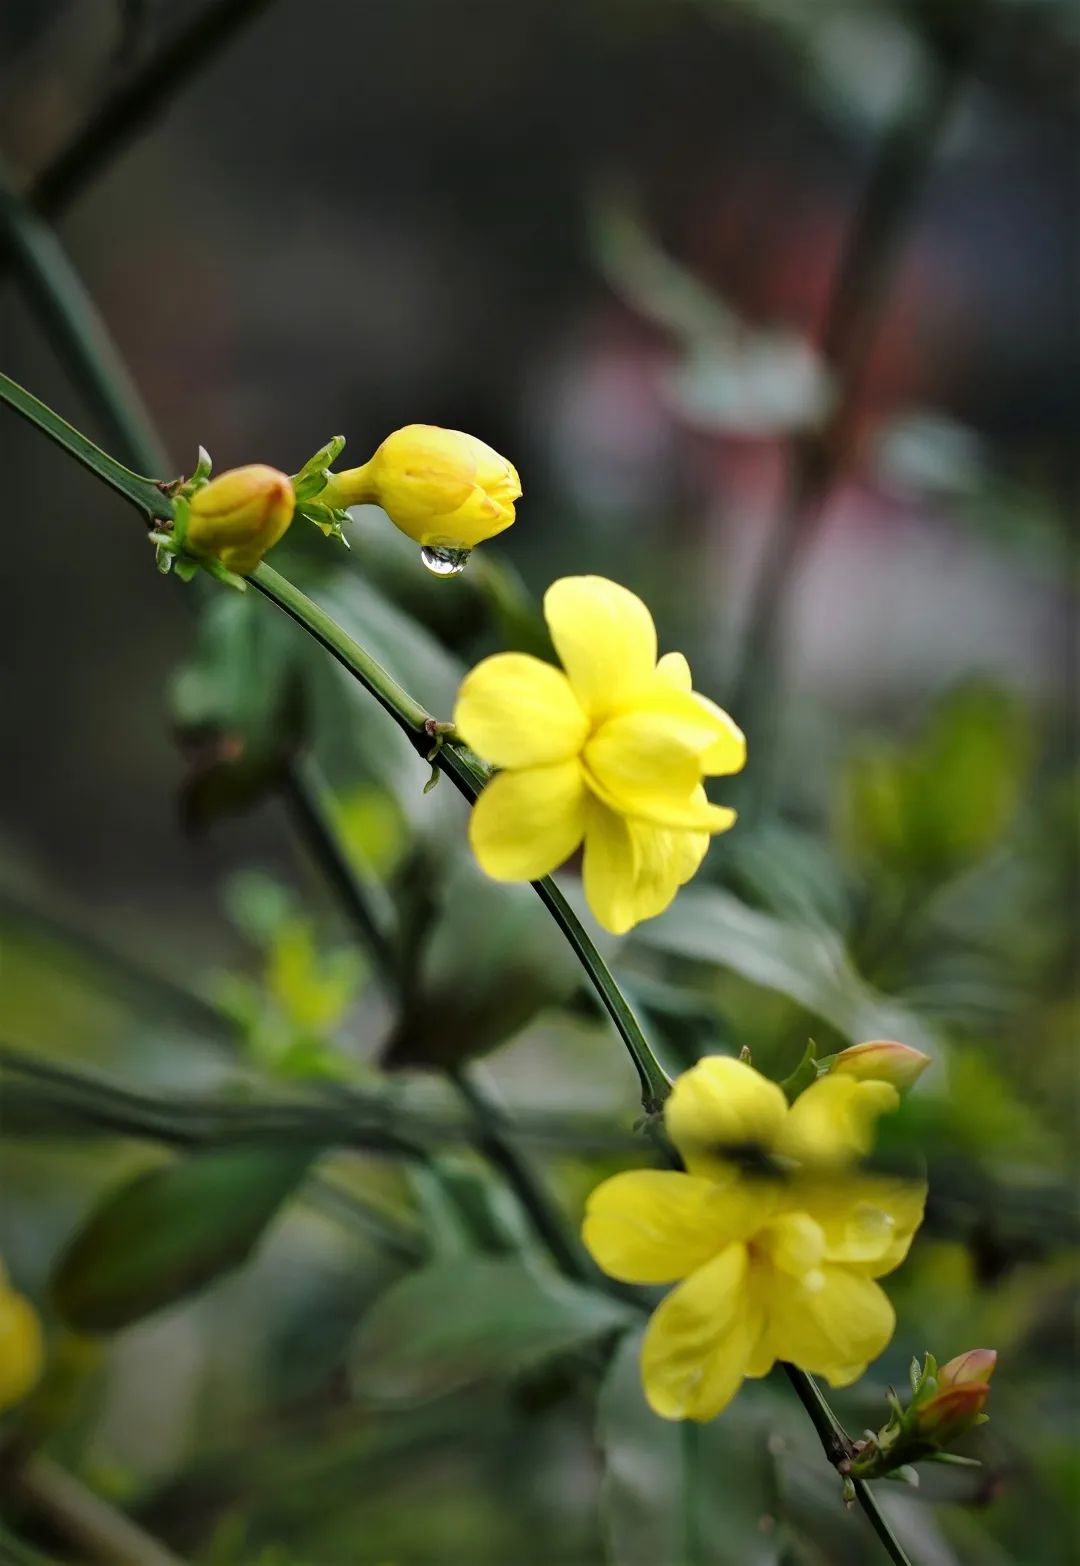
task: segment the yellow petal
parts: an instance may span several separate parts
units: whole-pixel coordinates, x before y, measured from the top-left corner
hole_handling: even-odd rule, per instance
[[[627,822],[591,796],[587,804],[583,874],[583,886],[589,907],[601,926],[614,934],[623,934],[636,923],[635,909],[636,856],[634,843]]]
[[[700,866],[710,843],[710,834],[661,828],[634,821],[628,825],[635,849],[636,867],[634,901],[636,921],[656,916],[669,906],[679,888],[692,878]]]
[[[923,1219],[927,1190],[925,1183],[884,1176],[845,1175],[800,1182],[792,1199],[820,1226],[825,1238],[825,1260],[845,1264],[871,1277],[885,1276],[902,1262]]]
[[[709,834],[674,831],[627,820],[592,798],[589,802],[586,827],[583,883],[588,904],[601,926],[620,935],[642,920],[654,916],[668,906],[678,889],[697,871],[709,843]]]
[[[669,652],[660,657],[657,663],[655,673],[662,682],[675,690],[689,693],[692,689],[692,678],[688,661],[681,652]]]
[[[594,721],[613,709],[628,692],[651,682],[656,664],[656,632],[650,613],[640,599],[620,585],[595,575],[561,578],[550,586],[544,598],[544,612],[555,648],[582,707]]]
[[[669,1283],[682,1278],[711,1259],[733,1236],[721,1231],[729,1203],[716,1183],[674,1171],[640,1171],[623,1172],[601,1183],[588,1198],[582,1233],[584,1243],[598,1265],[608,1274],[625,1282],[641,1284]]]
[[[639,708],[612,716],[600,726],[588,742],[583,753],[590,788],[609,808],[629,817],[665,827],[712,833],[728,829],[736,817],[731,809],[711,805],[700,791],[701,769],[698,757],[702,747],[689,722],[661,709]]]
[[[787,1116],[787,1102],[781,1089],[747,1064],[729,1057],[709,1056],[677,1078],[664,1110],[666,1128],[691,1173],[730,1178],[730,1164],[724,1160],[721,1149],[750,1147],[771,1148]]]
[[[808,1164],[843,1163],[864,1156],[873,1147],[875,1122],[879,1114],[893,1110],[899,1105],[899,1094],[890,1084],[875,1080],[863,1081],[849,1075],[831,1074],[817,1079],[792,1104],[777,1142],[777,1152]]]
[[[492,879],[509,881],[534,880],[553,871],[575,851],[582,839],[585,821],[585,794],[580,764],[576,760],[500,773],[485,786],[472,811],[469,829],[470,841],[480,866]]]
[[[795,1278],[804,1278],[818,1269],[825,1255],[826,1245],[824,1232],[819,1224],[804,1211],[790,1211],[778,1215],[762,1228],[754,1243],[766,1252],[773,1267]]]
[[[588,724],[563,672],[536,658],[515,652],[491,656],[474,667],[461,684],[453,721],[468,745],[497,767],[518,768],[543,765],[575,757],[583,746]]]
[[[746,742],[744,734],[727,713],[708,698],[698,693],[694,693],[694,698],[706,711],[713,721],[715,737],[700,759],[702,771],[707,776],[722,776],[739,772],[744,767],[746,759]]]
[[[879,1355],[891,1339],[896,1324],[893,1309],[882,1288],[866,1276],[837,1265],[826,1264],[803,1284],[783,1273],[774,1271],[766,1302],[769,1321],[769,1345],[776,1358],[786,1360],[811,1373],[822,1375],[834,1386],[846,1385],[860,1376],[868,1363]]]
[[[738,1390],[763,1332],[764,1317],[760,1307],[747,1287],[748,1265],[746,1246],[736,1243],[725,1248],[717,1257],[693,1273],[666,1297],[651,1318],[642,1346],[642,1375],[647,1400],[655,1412],[663,1418],[709,1420],[726,1407]]]

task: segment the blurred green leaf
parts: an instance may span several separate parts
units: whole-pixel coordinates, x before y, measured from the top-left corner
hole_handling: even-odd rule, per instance
[[[632,1308],[596,1291],[529,1269],[517,1260],[472,1256],[437,1262],[392,1285],[363,1320],[354,1339],[352,1358],[354,1387],[362,1400],[380,1403],[416,1403],[430,1400],[476,1383],[509,1376],[534,1367],[548,1358],[591,1343],[636,1319]]]
[[[937,703],[921,733],[906,744],[880,744],[853,757],[848,765],[839,804],[840,838],[853,862],[869,876],[886,869],[903,883],[938,884],[979,861],[992,849],[1011,822],[1029,771],[1032,742],[1020,704],[1005,692],[986,684],[972,684],[954,691]]]
[[[400,1016],[383,1058],[389,1067],[421,1065],[448,1067],[491,1051],[517,1033],[543,1008],[565,1002],[580,983],[580,969],[557,928],[529,887],[499,884],[486,878],[464,853],[455,862],[441,888],[439,908],[425,935]]]
[[[836,1028],[841,1035],[854,1043],[875,1038],[895,1038],[917,1047],[933,1047],[923,1024],[899,1003],[874,991],[857,973],[839,936],[820,925],[811,927],[782,920],[752,908],[721,888],[686,888],[663,916],[636,927],[630,942],[675,956],[728,968],[756,985],[782,993]]]
[[[197,1154],[145,1173],[108,1195],[71,1239],[56,1265],[51,1293],[60,1314],[69,1326],[86,1331],[114,1331],[197,1291],[245,1261],[284,1201],[297,1188],[315,1157],[317,1149],[275,1147],[219,1150]]]

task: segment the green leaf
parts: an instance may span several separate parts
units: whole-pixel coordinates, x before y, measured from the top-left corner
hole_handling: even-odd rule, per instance
[[[417,1271],[388,1289],[361,1323],[352,1348],[353,1383],[359,1397],[367,1401],[387,1404],[422,1403],[484,1381],[504,1378],[532,1368],[551,1357],[590,1344],[636,1319],[632,1308],[601,1293],[528,1268],[516,1259],[465,1256],[441,1261]]]
[[[716,888],[685,888],[667,913],[636,928],[631,938],[633,944],[730,969],[752,983],[785,994],[854,1043],[875,1038],[899,1038],[916,1048],[935,1049],[923,1023],[897,1002],[874,991],[856,971],[839,936],[828,928],[785,921],[748,906],[730,893]]]
[[[1030,767],[1031,744],[1025,715],[1014,698],[990,685],[966,684],[938,702],[916,738],[899,745],[883,744],[856,754],[848,764],[840,806],[840,835],[851,859],[868,875],[886,869],[904,884],[935,886],[982,860],[1006,830],[1014,814]]]
[[[249,1148],[202,1152],[145,1173],[108,1195],[73,1237],[58,1261],[51,1286],[55,1305],[68,1326],[85,1331],[114,1331],[193,1293],[246,1260],[278,1210],[303,1179],[316,1153],[315,1148]]]

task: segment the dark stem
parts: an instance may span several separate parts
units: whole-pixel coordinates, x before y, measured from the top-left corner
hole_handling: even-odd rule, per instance
[[[56,215],[133,139],[161,114],[190,81],[259,11],[265,9],[270,0],[211,0],[139,71],[107,98],[75,136],[33,181],[26,196],[45,215]]]
[[[850,225],[829,296],[819,344],[832,376],[834,401],[822,427],[794,440],[789,457],[785,493],[752,591],[738,669],[733,683],[732,710],[754,737],[756,798],[768,795],[774,761],[782,640],[793,590],[806,554],[822,519],[833,484],[849,460],[867,366],[907,233],[941,136],[965,78],[967,51],[962,46],[942,46],[929,52],[925,79],[921,75],[884,139],[861,202]]]
[[[844,1466],[853,1454],[852,1444],[843,1426],[824,1397],[812,1376],[785,1362],[783,1369],[815,1428],[826,1456],[838,1471],[846,1476]],[[852,1479],[856,1499],[895,1566],[912,1566],[912,1562],[881,1512],[873,1492],[863,1480]]]
[[[596,1275],[583,1253],[571,1240],[562,1214],[553,1204],[530,1161],[522,1155],[513,1138],[513,1125],[500,1125],[501,1111],[475,1070],[454,1065],[446,1072],[462,1099],[473,1110],[477,1126],[477,1145],[492,1165],[501,1172],[528,1215],[535,1232],[547,1250],[556,1268],[566,1276],[585,1283],[596,1284]]]

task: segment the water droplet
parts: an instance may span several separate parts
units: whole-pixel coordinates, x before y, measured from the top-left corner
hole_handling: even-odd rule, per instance
[[[437,545],[424,545],[421,550],[421,561],[428,570],[439,577],[449,577],[459,575],[463,570],[471,553],[469,549]]]

